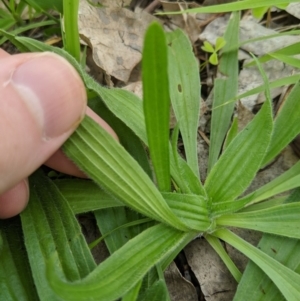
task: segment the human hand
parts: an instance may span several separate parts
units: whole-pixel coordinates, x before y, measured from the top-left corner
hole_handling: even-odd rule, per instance
[[[0,218],[8,218],[20,213],[25,207],[29,198],[29,190],[27,177],[42,164],[46,162],[47,165],[60,171],[74,175],[84,177],[83,173],[70,161],[64,155],[61,151],[57,151],[60,147],[74,131],[84,117],[87,103],[85,88],[79,76],[69,63],[57,55],[50,53],[34,53],[11,55],[0,49],[0,157]],[[86,112],[115,137],[115,135],[111,128],[97,115],[88,108]]]

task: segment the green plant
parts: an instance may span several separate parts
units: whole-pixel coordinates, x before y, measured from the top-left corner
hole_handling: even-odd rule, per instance
[[[8,31],[15,35],[39,28],[56,25],[59,24],[59,21],[46,11],[50,9],[50,8],[62,12],[62,6],[61,8],[62,0],[49,1],[29,0],[22,0],[18,1],[14,0],[2,0],[3,7],[0,7],[0,28]],[[8,38],[2,37],[0,40],[0,45],[2,45]],[[47,19],[39,20],[38,18],[42,15],[40,14],[46,15]]]
[[[264,16],[264,14],[270,11],[271,7],[267,6],[263,7],[253,8],[252,10],[252,14],[255,18],[260,19]],[[288,5],[290,3],[280,3],[282,4],[277,4],[276,7],[280,9],[285,9]]]
[[[214,65],[217,65],[218,63],[218,57],[217,52],[219,51],[225,46],[226,42],[223,37],[218,37],[216,40],[216,45],[215,47],[212,45],[207,41],[205,41],[203,47],[202,45],[201,49],[211,54],[209,57],[209,62]]]
[[[0,31],[23,51],[53,51],[68,59],[80,74],[90,95],[89,105],[112,125],[121,139],[121,145],[87,116],[64,146],[65,153],[89,176],[92,181],[74,179],[51,180],[39,171],[30,178],[31,197],[29,206],[19,217],[9,221],[1,221],[0,251],[1,299],[12,300],[21,297],[25,300],[92,300],[169,300],[163,273],[165,269],[183,247],[201,233],[219,254],[237,281],[241,280],[241,274],[223,248],[220,239],[232,245],[250,258],[254,264],[250,265],[242,279],[235,300],[248,300],[249,294],[245,286],[251,287],[251,299],[263,284],[265,294],[278,301],[283,296],[288,300],[298,300],[300,293],[299,256],[293,248],[298,247],[300,219],[300,206],[297,190],[292,197],[269,201],[274,196],[299,186],[299,163],[279,177],[251,194],[241,196],[259,170],[279,154],[284,147],[299,133],[299,81],[295,86],[274,120],[269,90],[271,85],[265,80],[266,102],[254,119],[238,134],[232,129],[226,140],[226,149],[222,152],[223,143],[229,127],[234,105],[230,100],[236,98],[238,69],[237,62],[239,13],[235,12],[231,19],[224,37],[226,41],[218,68],[226,76],[215,80],[208,176],[203,184],[200,180],[197,152],[197,133],[200,104],[200,81],[197,64],[187,37],[179,30],[166,34],[156,22],[150,26],[146,34],[143,55],[143,74],[144,96],[143,103],[137,96],[120,89],[107,89],[99,85],[88,76],[77,61],[65,51],[28,38],[14,36]],[[97,222],[111,255],[97,267],[75,219],[75,214],[94,210]],[[228,230],[230,226],[252,229],[267,233],[261,243],[261,249],[252,246]],[[178,123],[169,142],[169,101],[170,97]],[[183,139],[186,157],[186,161],[176,152],[179,130]],[[278,250],[280,261],[267,250],[270,243],[287,247]],[[142,143],[149,146],[154,173],[152,174]],[[6,277],[6,271],[12,271],[11,277]],[[262,272],[270,278],[262,279]],[[258,272],[258,265],[263,271]]]

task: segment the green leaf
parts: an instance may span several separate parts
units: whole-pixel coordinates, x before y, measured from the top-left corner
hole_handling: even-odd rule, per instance
[[[210,53],[214,53],[215,51],[214,47],[207,41],[204,41],[203,46],[200,48],[203,50]]]
[[[213,168],[207,178],[204,186],[208,194],[213,205],[219,202],[233,201],[237,197],[247,188],[255,176],[267,151],[271,137],[273,124],[272,117],[271,106],[269,101],[266,101],[258,114],[254,118],[236,137],[227,148]],[[211,208],[215,214],[218,211],[224,209],[221,204],[216,208]]]
[[[205,234],[205,238],[209,244],[210,244],[220,257],[223,261],[230,272],[237,282],[239,282],[242,276],[242,274],[237,267],[230,257],[227,252],[222,245],[219,239],[211,235],[207,234],[206,236]]]
[[[267,233],[273,234],[280,235],[293,238],[300,238],[300,203],[293,203],[291,204],[284,204],[265,209],[252,211],[248,212],[229,214],[225,214],[215,220],[218,226],[229,226],[250,229]]]
[[[268,6],[266,7],[260,7],[252,9],[252,15],[257,19],[261,19],[268,10],[269,8]]]
[[[264,63],[274,58],[280,60],[289,64],[289,59],[293,59],[294,58],[289,58],[289,56],[297,55],[299,53],[299,49],[300,43],[298,42],[295,43],[284,47],[283,47],[275,51],[264,55],[259,58],[260,63]],[[252,61],[246,64],[248,65],[245,66],[251,66],[255,63]],[[296,65],[297,67],[297,63],[299,67],[299,61],[298,64],[296,59]]]
[[[50,9],[54,9],[60,12],[61,14],[63,11],[63,0],[25,0],[28,4],[38,10],[46,11]]]
[[[74,134],[66,141],[63,147],[64,152],[94,181],[120,200],[130,207],[143,214],[154,219],[167,223],[178,229],[186,231],[189,228],[183,224],[172,212],[163,199],[161,195],[149,178],[135,160],[125,151],[123,147],[112,138],[108,133],[89,117],[85,118]]]
[[[230,128],[227,133],[226,138],[224,142],[223,151],[225,151],[225,150],[237,135],[238,133],[238,118],[236,117],[234,117]]]
[[[300,275],[296,273],[268,255],[252,245],[248,243],[233,233],[226,229],[220,229],[213,233],[213,235],[223,240],[231,245],[237,249],[251,259],[259,268],[263,270],[266,274],[275,284],[284,296],[288,301],[295,301],[299,300],[300,292]]]
[[[191,228],[198,229],[202,232],[206,231],[211,225],[211,220],[210,222],[207,206],[207,201],[202,197],[197,195],[189,194],[165,193],[161,193],[174,213],[178,216],[183,219],[185,223],[189,225]]]
[[[64,49],[69,53],[80,63],[80,42],[79,37],[78,18],[79,0],[72,0],[72,2],[65,0],[62,1],[63,5],[63,28],[62,32]]]
[[[69,61],[79,73],[84,81],[88,89],[97,93],[101,98],[107,107],[135,133],[146,145],[148,144],[145,126],[145,121],[143,111],[143,103],[136,95],[128,91],[120,89],[108,89],[99,85],[88,75],[85,72],[73,57],[63,50],[59,48],[50,46],[42,43],[36,40],[22,37],[17,37],[16,40],[21,46],[25,47],[31,51],[48,51],[55,52]],[[177,170],[173,155],[170,157],[171,161],[171,175],[180,186],[180,187],[184,192],[184,182],[178,177]],[[195,190],[197,185],[198,186],[197,190],[200,195],[205,195],[203,188],[200,182],[197,179],[198,185],[193,181]],[[182,168],[186,173],[187,168]],[[187,164],[184,162],[181,166]]]
[[[87,296],[94,299],[104,301],[113,301],[119,298],[128,292],[138,283],[150,268],[178,247],[182,248],[195,236],[195,232],[185,233],[171,228],[162,224],[150,228],[131,240],[125,245],[114,253],[107,259],[103,262],[91,273],[84,279],[76,283],[68,282],[62,279],[53,271],[53,267],[55,259],[54,256],[49,262],[47,274],[50,284],[60,297],[65,301],[85,301]]]
[[[171,100],[175,115],[179,125],[181,135],[183,140],[186,159],[189,166],[196,176],[199,178],[199,169],[197,149],[197,140],[200,109],[200,93],[201,89],[198,63],[194,55],[190,41],[183,31],[178,29],[167,34],[169,62],[169,72],[170,92]]]
[[[297,68],[299,69],[300,67],[300,59],[295,57],[287,56],[289,55],[274,54],[270,54],[270,56],[276,59],[281,61],[286,64]]]
[[[40,299],[48,301],[61,300],[52,290],[46,277],[46,267],[47,263],[50,258],[55,258],[55,267],[52,273],[58,273],[61,277],[65,277],[70,281],[78,280],[84,277],[92,271],[96,266],[91,254],[72,211],[62,196],[48,178],[46,178],[40,170],[30,177],[30,199],[29,204],[26,209],[22,212],[21,217],[25,243],[34,280]]]
[[[113,128],[116,133],[118,137],[120,142],[124,147],[136,160],[139,164],[149,176],[152,179],[152,171],[148,160],[148,155],[146,152],[144,144],[141,141],[128,126],[113,114],[104,103],[104,102],[98,98],[89,99],[88,104],[91,109],[99,115],[103,119]],[[139,99],[137,101],[141,102]]]
[[[270,182],[256,190],[250,194],[237,201],[239,203],[244,205],[256,203],[274,196],[278,194],[292,189],[300,186],[300,161],[294,165],[288,170]]]
[[[38,296],[34,284],[28,260],[24,244],[21,226],[19,217],[0,221],[0,264],[0,300],[11,301],[17,300],[20,301],[39,301]]]
[[[56,21],[52,20],[47,20],[45,21],[44,21],[33,23],[23,26],[18,27],[15,29],[10,31],[10,35],[11,34],[14,36],[25,32],[32,29],[40,28],[46,26],[52,25],[56,25],[57,23]],[[7,39],[10,39],[7,34],[7,33],[5,34],[3,30],[0,29],[0,33],[5,36],[4,38],[0,39],[0,45],[4,43]]]
[[[286,195],[284,196],[282,196],[269,199],[262,202],[256,203],[252,205],[244,207],[240,210],[238,211],[239,213],[246,212],[254,211],[264,209],[270,208],[274,206],[283,204],[285,201],[287,197]],[[229,212],[232,213],[232,211]]]
[[[233,12],[242,10],[246,10],[260,7],[281,5],[283,4],[282,0],[245,0],[243,1],[235,2],[223,4],[208,6],[204,6],[197,8],[189,9],[185,10],[168,12],[164,13],[158,13],[159,15],[163,15],[165,14],[169,15],[173,14],[192,13],[214,13]],[[286,4],[295,2],[299,2],[296,0],[288,0],[283,2]]]
[[[146,145],[148,145],[147,134],[146,134],[144,113],[143,112],[143,104],[142,100],[132,93],[128,91],[120,89],[108,89],[97,84],[91,78],[87,77],[85,82],[88,88],[96,92],[102,99],[106,106],[134,132]]]
[[[234,301],[244,301],[247,297],[250,291],[252,292],[251,297],[251,301],[259,301],[263,299],[265,301],[271,301],[275,300],[282,301],[286,300],[272,281],[264,273],[261,269],[252,262],[249,262],[247,266],[237,290]],[[300,270],[300,259],[299,255],[300,241],[296,239],[289,238],[267,234],[264,234],[258,245],[258,248],[273,258],[299,274]],[[300,197],[300,191],[298,187],[286,200],[287,203],[292,202],[298,202]]]
[[[110,253],[111,254],[122,247],[126,243],[131,239],[140,233],[148,227],[154,223],[152,220],[146,219],[136,212],[131,210],[132,209],[121,207],[123,208],[113,208],[102,210],[95,212],[95,217],[100,231],[103,237],[104,236],[105,243]],[[136,223],[138,222],[147,222],[146,227]],[[129,227],[134,225],[136,229]]]
[[[274,121],[274,128],[268,152],[263,160],[262,165],[265,165],[278,155],[284,148],[289,143],[300,133],[300,126],[299,128],[300,120],[300,103],[299,99],[300,87],[299,81],[294,87],[288,96],[276,117]]]
[[[226,30],[224,37],[227,42],[223,50],[218,69],[219,73],[214,85],[214,93],[211,124],[209,154],[208,171],[210,171],[218,159],[224,139],[230,124],[234,107],[234,103],[227,104],[226,106],[220,106],[224,103],[235,96],[237,92],[238,78],[238,57],[237,59],[238,48],[228,51],[231,45],[238,45],[239,25],[239,13],[233,13]]]
[[[223,48],[225,46],[226,42],[226,41],[223,37],[219,37],[216,39],[216,43],[215,50],[216,52]]]
[[[283,86],[294,84],[298,82],[300,78],[300,76],[299,74],[295,74],[287,77],[280,78],[280,79],[269,82],[269,86],[271,90],[272,89]],[[257,93],[263,92],[265,89],[265,84],[261,85],[260,85],[255,88],[248,91],[237,96],[236,96],[222,104],[219,106],[225,106],[229,104],[230,103],[235,102],[239,99],[247,97],[253,95]],[[218,109],[218,107],[214,108],[217,109]]]
[[[183,184],[182,186],[188,190],[185,190],[181,187],[180,187],[182,192],[185,193],[192,193],[206,198],[207,196],[204,188],[198,177],[195,174],[185,160],[180,157],[180,155],[176,154],[177,156],[177,164],[176,169],[172,173],[173,179],[174,177],[176,182],[178,176],[179,178],[180,176],[180,180]],[[172,164],[171,167],[172,169]]]
[[[143,301],[165,301],[170,300],[168,297],[169,294],[164,281],[162,280],[158,280],[147,290],[142,300]]]
[[[167,48],[165,35],[161,25],[155,22],[150,25],[147,30],[145,36],[142,60],[143,100],[144,112],[150,155],[155,173],[158,186],[161,191],[170,191],[171,187],[169,151],[169,128],[170,102],[168,76],[168,65]]]
[[[68,202],[74,213],[77,214],[107,208],[124,206],[124,204],[102,189],[98,185],[93,182],[89,180],[73,179],[63,179],[61,180],[55,180],[54,183],[60,192]]]
[[[15,20],[12,15],[12,14],[7,11],[3,9],[0,9],[0,28],[4,30],[7,30],[15,24]]]
[[[137,301],[138,299],[138,297],[140,289],[142,282],[143,281],[139,281],[130,291],[123,296],[122,301]]]
[[[218,65],[218,57],[217,53],[214,52],[211,56],[210,54],[209,61],[212,65]]]

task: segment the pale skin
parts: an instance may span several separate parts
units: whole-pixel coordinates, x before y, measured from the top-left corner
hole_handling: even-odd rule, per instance
[[[87,102],[85,89],[81,79],[71,65],[63,59],[53,53],[31,53],[11,55],[0,49],[0,218],[8,218],[19,214],[27,205],[29,198],[28,176],[43,164],[62,172],[80,177],[86,177],[73,163],[66,158],[59,148],[76,129],[85,114],[89,115],[113,136],[117,139],[116,135],[107,123],[86,106]]]

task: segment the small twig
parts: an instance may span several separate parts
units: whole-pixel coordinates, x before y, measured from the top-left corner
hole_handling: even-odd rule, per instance
[[[157,7],[161,5],[160,0],[155,0],[153,1],[143,10],[149,13],[152,13]]]
[[[207,144],[208,145],[210,145],[210,140],[209,139],[204,132],[199,129],[198,128],[198,132],[203,139]]]

